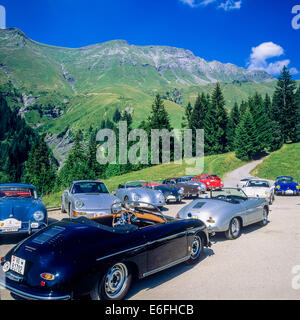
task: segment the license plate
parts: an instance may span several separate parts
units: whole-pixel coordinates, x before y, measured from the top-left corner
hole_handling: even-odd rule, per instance
[[[22,226],[22,222],[15,219],[7,219],[5,220],[0,222],[0,230],[3,232],[14,232],[18,231],[21,227]]]
[[[295,193],[291,190],[286,190],[285,194],[286,193],[287,194],[291,194]]]
[[[25,260],[15,256],[12,256],[11,259],[10,269],[13,271],[14,271],[19,274],[24,275],[26,261]]]

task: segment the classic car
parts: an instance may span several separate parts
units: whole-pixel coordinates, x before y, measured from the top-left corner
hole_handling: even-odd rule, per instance
[[[226,238],[232,240],[237,238],[240,236],[242,227],[258,222],[263,226],[268,223],[269,206],[267,200],[259,198],[250,198],[244,193],[242,189],[236,188],[223,188],[223,189],[211,191],[211,198],[194,200],[194,201],[181,209],[175,217],[179,219],[185,219],[189,218],[202,220],[206,225],[210,233],[214,234],[218,232],[225,232]]]
[[[170,188],[166,185],[164,185],[154,184],[150,182],[145,187],[149,188],[153,190],[157,190],[161,191],[164,196],[165,200],[166,203],[173,202],[180,203],[182,199],[178,189],[176,188]]]
[[[36,188],[32,185],[15,183],[16,184],[0,184],[0,236],[12,233],[26,233],[30,234],[46,227],[48,223],[47,211],[44,205],[38,195]]]
[[[206,186],[207,190],[213,190],[222,188],[224,185],[221,179],[216,175],[205,174],[201,174],[193,178],[193,180],[199,182],[203,182]]]
[[[148,182],[147,182],[142,186],[144,187],[155,186],[159,186],[163,185],[163,180],[159,179],[161,180],[152,180]]]
[[[300,187],[299,183],[296,182],[293,177],[285,176],[280,176],[282,177],[277,177],[275,183],[275,194],[278,195],[300,195]]]
[[[186,183],[191,184],[197,185],[199,186],[202,193],[204,193],[208,190],[207,189],[206,185],[202,182],[193,180],[194,176],[183,176],[179,178],[181,181]]]
[[[23,241],[10,250],[5,257],[0,258],[1,266],[0,285],[16,295],[29,299],[51,300],[70,299],[89,294],[93,300],[119,300],[125,297],[130,287],[133,276],[143,278],[183,262],[190,264],[195,264],[199,262],[205,247],[211,246],[206,225],[199,220],[188,219],[180,220],[163,215],[157,207],[141,206],[137,209],[134,204],[127,202],[112,205],[112,215],[89,219],[83,216],[76,219],[65,218]]]
[[[253,177],[247,177],[242,179],[238,182],[237,187],[238,188],[242,188],[246,185],[249,180],[254,179],[256,178]]]
[[[248,197],[257,197],[267,199],[270,205],[273,203],[273,202],[275,198],[274,193],[274,186],[270,184],[270,182],[266,180],[258,179],[253,179],[255,178],[248,180],[242,188],[242,189]]]
[[[134,201],[144,203],[150,203],[158,207],[162,207],[166,204],[164,196],[162,192],[158,190],[153,190],[142,186],[148,185],[146,181],[131,181],[124,184],[120,184],[117,190],[112,192],[118,199],[122,201]]]
[[[110,194],[107,188],[103,182],[95,181],[84,180],[80,181],[74,181],[71,185],[69,189],[64,191],[62,195],[61,206],[61,211],[64,213],[68,213],[70,217],[77,217],[85,215],[89,218],[92,218],[103,215],[110,214],[110,208],[113,203],[119,202],[119,199],[113,195]]]
[[[202,193],[201,188],[197,185],[192,184],[184,182],[181,178],[168,178],[163,181],[164,184],[171,188],[177,188],[182,198],[197,197]]]

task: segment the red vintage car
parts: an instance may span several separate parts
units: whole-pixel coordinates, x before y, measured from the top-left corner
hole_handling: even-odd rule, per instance
[[[224,185],[222,181],[217,175],[206,174],[202,174],[193,178],[192,180],[199,182],[203,182],[206,186],[208,191],[209,190],[213,190],[218,189],[224,187]]]

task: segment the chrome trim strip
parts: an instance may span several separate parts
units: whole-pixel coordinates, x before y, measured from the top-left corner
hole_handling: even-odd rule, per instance
[[[182,235],[186,235],[186,231],[184,231],[179,233],[163,238],[148,242],[147,244],[149,245],[157,242],[161,242],[167,240],[175,238],[178,236]]]
[[[190,257],[190,255],[189,255],[187,256],[186,256],[180,259],[174,261],[161,267],[154,269],[143,274],[143,277],[145,277],[158,272],[166,269],[182,262],[187,261]]]
[[[99,258],[96,259],[96,261],[100,261],[113,256],[124,253],[130,251],[136,250],[146,246],[149,243],[145,243],[145,244],[135,247],[128,249],[123,250],[109,255]]]
[[[49,296],[48,297],[44,296],[32,295],[34,294],[27,293],[12,287],[11,286],[4,283],[0,280],[0,286],[1,286],[6,289],[17,295],[27,299],[38,300],[67,300],[71,299],[71,295],[57,296],[53,297]]]

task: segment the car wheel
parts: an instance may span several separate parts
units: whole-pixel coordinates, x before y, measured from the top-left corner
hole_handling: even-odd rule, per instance
[[[230,221],[229,228],[225,233],[225,235],[228,240],[232,240],[236,239],[240,236],[241,232],[241,223],[239,219],[238,218],[234,218]]]
[[[262,222],[261,220],[259,224],[262,226],[264,226],[268,224],[268,211],[265,207],[263,210],[262,217]]]
[[[90,295],[91,295],[92,300],[122,300],[127,294],[131,284],[132,280],[132,274],[130,268],[126,264],[122,263],[117,263],[110,267],[107,271],[105,275],[101,278],[99,280]]]
[[[187,264],[190,265],[198,263],[202,256],[204,248],[203,244],[203,240],[199,234],[196,234],[193,239],[192,245],[191,248],[191,254],[189,260],[186,261]]]

